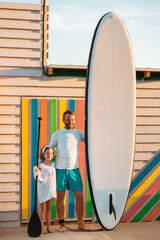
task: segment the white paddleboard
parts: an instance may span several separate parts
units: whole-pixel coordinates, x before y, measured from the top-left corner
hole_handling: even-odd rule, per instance
[[[123,21],[117,14],[111,12],[104,15],[100,20],[96,28],[93,38],[89,56],[86,91],[85,133],[86,141],[86,160],[89,183],[92,201],[97,218],[102,227],[108,230],[112,229],[119,223],[124,211],[131,181],[133,162],[135,138],[136,102],[136,84],[134,58],[130,38],[126,27]]]

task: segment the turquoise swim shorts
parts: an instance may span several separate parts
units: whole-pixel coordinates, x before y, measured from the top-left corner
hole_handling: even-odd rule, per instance
[[[83,186],[80,172],[79,168],[77,168],[75,169],[69,170],[65,169],[56,169],[56,177],[57,191],[65,191],[67,187],[67,189],[73,191],[81,191],[83,190]]]

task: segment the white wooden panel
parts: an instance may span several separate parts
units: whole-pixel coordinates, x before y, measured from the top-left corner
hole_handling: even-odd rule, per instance
[[[9,184],[2,183],[4,184],[0,185],[0,192],[19,192],[20,190],[20,185],[18,184],[12,184],[14,183],[11,184],[7,183]]]
[[[20,208],[19,204],[15,204],[14,202],[14,204],[10,203],[9,205],[9,203],[3,204],[1,202],[0,208],[0,212],[4,212],[15,211],[19,211],[20,209]]]
[[[8,114],[12,115],[10,114],[19,115],[20,113],[20,106],[0,106],[0,114],[4,115]]]
[[[5,193],[7,194],[3,193],[0,193],[0,202],[18,202],[20,200],[20,196],[17,194],[13,194]]]
[[[13,115],[9,116],[5,116],[7,115],[3,116],[1,114],[0,119],[0,124],[5,125],[11,124],[12,125],[19,125],[20,123],[20,117],[12,116]]]
[[[53,97],[62,97],[60,98],[67,97],[84,97],[85,95],[85,89],[71,88],[51,88],[45,87],[47,88],[41,87],[34,88],[28,87],[20,87],[18,88],[14,87],[10,87],[4,88],[6,87],[1,87],[0,92],[1,96],[10,94],[12,96],[35,96],[33,97],[39,96],[43,97],[41,96],[48,97],[46,96]]]
[[[1,230],[3,228],[11,228],[16,227],[14,228],[18,227],[16,228],[21,227],[21,222],[19,221],[8,221],[6,222],[0,222],[0,226]],[[7,213],[10,214],[10,213],[11,212]]]
[[[21,11],[17,10],[18,11],[14,10],[5,10],[0,9],[0,15],[1,19],[13,19],[24,20],[28,20],[41,21],[43,19],[42,16],[41,12],[25,11],[19,10]]]
[[[16,67],[29,67],[31,68],[34,67],[32,68],[39,67],[37,68],[42,67],[42,61],[36,60],[25,59],[21,59],[17,58],[18,59],[12,58],[13,59],[9,58],[0,58],[0,66],[5,67],[3,66],[9,67],[7,66]]]
[[[0,125],[0,134],[10,134],[8,135],[15,134],[20,134],[20,127],[16,127],[18,126],[14,127],[9,126],[5,125],[5,126]]]
[[[160,89],[160,81],[144,81],[143,83],[138,81],[137,80],[136,88],[139,89]]]
[[[6,153],[10,154],[11,152],[11,154],[16,153],[20,153],[20,147],[19,146],[9,145],[0,145],[0,153],[1,153],[5,154],[3,153],[8,154]]]
[[[0,76],[28,76],[41,77],[42,75],[42,68],[38,68],[34,69],[33,67],[33,69],[27,68],[20,68],[4,67],[0,67]]]
[[[20,176],[18,175],[9,175],[5,174],[7,175],[0,175],[0,182],[3,183],[11,183],[14,182],[12,183],[18,182],[18,184],[20,180]]]
[[[140,163],[135,162],[137,163],[134,163],[134,167],[132,167],[136,170],[139,170],[143,168],[146,164],[147,163],[138,162]]]
[[[16,154],[0,154],[0,163],[20,163],[20,156],[15,155],[17,156],[14,155]]]
[[[38,87],[36,86],[43,87],[41,86],[46,87],[44,86],[51,87],[64,87],[62,88],[70,87],[81,88],[85,88],[86,83],[85,78],[71,78],[65,77],[67,78],[61,77],[48,77],[44,75],[43,76],[42,78],[37,78],[31,77],[33,78],[23,77],[11,77],[13,78],[7,77],[0,77],[0,85],[3,86],[19,86],[19,85],[23,86],[27,86]]]
[[[0,55],[1,59],[3,57],[18,58],[35,58],[39,59],[42,58],[42,52],[40,50],[36,50],[32,49],[33,50],[26,49],[28,50],[22,49],[2,49],[4,48],[0,49]],[[10,59],[10,61],[14,60],[15,59]],[[4,59],[4,61],[6,60],[8,59]]]
[[[137,108],[136,110],[137,116],[160,116],[160,108]]]
[[[19,173],[20,171],[20,167],[19,166],[15,166],[15,164],[6,164],[6,166],[3,165],[5,164],[1,164],[0,167],[0,173]]]
[[[0,39],[0,47],[5,48],[14,48],[19,49],[17,48],[33,49],[41,49],[42,47],[42,43],[37,40],[31,40],[33,41],[27,40],[18,40],[14,39],[16,40],[6,39],[4,40]]]
[[[150,133],[151,134],[160,134],[160,126],[136,126],[136,133],[139,134],[143,133],[144,134]]]
[[[20,220],[20,213],[18,212],[4,213],[5,212],[1,213],[0,214],[0,221],[4,221],[3,222],[7,221],[11,221]]]
[[[160,89],[137,89],[136,94],[137,94],[137,98],[159,98],[160,96]]]
[[[136,103],[137,101],[137,107],[160,107],[160,99],[137,99]],[[159,95],[160,97],[160,93],[159,91]]]
[[[8,97],[5,96],[1,97],[0,95],[0,105],[20,105],[21,102],[20,97],[14,97],[6,96]]]
[[[160,150],[160,144],[136,144],[135,148],[135,152],[156,152]]]
[[[0,144],[20,144],[20,137],[15,136],[11,135],[0,135]]]
[[[134,161],[148,161],[152,159],[152,158],[156,156],[156,154],[152,153],[146,153],[140,152],[142,153],[135,153],[134,157]]]
[[[31,39],[38,40],[42,39],[42,33],[40,32],[35,31],[34,33],[34,31],[30,31],[24,30],[25,31],[18,29],[20,30],[10,29],[8,30],[2,29],[0,31],[0,38],[5,38],[18,39],[16,38],[21,39]]]
[[[160,135],[136,135],[136,143],[160,143]]]
[[[24,29],[29,30],[40,30],[38,31],[42,30],[42,24],[38,22],[38,23],[35,21],[25,21],[13,20],[15,21],[11,20],[1,20],[0,23],[0,28],[5,29],[19,29],[26,30]]]
[[[137,117],[136,120],[136,124],[139,125],[160,125],[160,117]]]
[[[16,3],[0,2],[0,9],[14,9],[25,10],[40,11],[42,10],[42,5],[40,4],[36,4]]]

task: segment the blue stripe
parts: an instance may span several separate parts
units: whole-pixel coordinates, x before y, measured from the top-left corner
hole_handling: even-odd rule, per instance
[[[74,218],[74,214],[75,216],[74,211],[74,207],[75,205],[74,200],[74,196],[72,192],[73,191],[69,191],[69,212],[68,210],[69,214],[69,218]],[[75,112],[75,100],[69,100],[69,109]]]
[[[129,192],[130,194],[139,184],[139,183],[143,181],[146,177],[156,166],[160,161],[160,154],[158,154],[148,165],[135,179],[131,184]]]
[[[31,149],[31,162],[32,160],[31,169],[31,174],[32,178],[31,185],[32,183],[31,190],[31,214],[34,210],[35,198],[35,192],[36,182],[34,178],[33,171],[33,167],[36,166],[37,162],[37,138],[38,133],[37,129],[38,129],[37,125],[38,109],[38,100],[36,99],[32,99],[31,103],[32,111],[31,110],[32,115],[32,119],[31,136],[32,140]]]
[[[155,220],[160,220],[160,214],[159,217]]]

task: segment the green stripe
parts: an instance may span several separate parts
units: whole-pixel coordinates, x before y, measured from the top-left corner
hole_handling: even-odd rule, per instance
[[[88,179],[88,177],[86,183],[87,181],[87,189],[86,202],[87,200],[86,205],[86,217],[92,217],[92,203],[90,193]]]
[[[50,139],[52,135],[56,130],[56,99],[51,99],[50,102]],[[51,218],[56,218],[56,211],[55,200],[54,200],[51,207]],[[56,150],[54,150],[54,155],[56,155]],[[55,157],[54,156],[53,161],[55,161]]]
[[[160,198],[160,190],[150,201],[139,213],[132,221],[133,222],[137,222],[141,220],[153,207],[159,200]]]
[[[56,99],[51,99],[50,102],[50,138],[52,135],[56,130]]]

